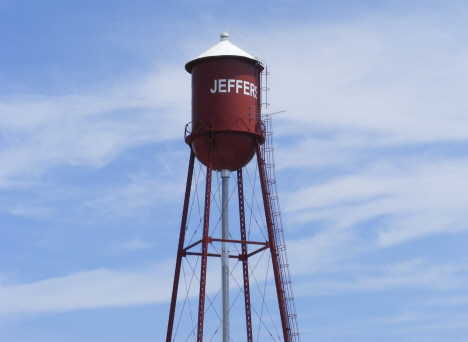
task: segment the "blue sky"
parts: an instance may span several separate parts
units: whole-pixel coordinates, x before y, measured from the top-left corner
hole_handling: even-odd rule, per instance
[[[184,126],[190,119],[190,77],[183,65],[218,42],[220,33],[234,27],[247,35],[247,42],[264,50],[270,73],[270,112],[287,111],[274,117],[276,174],[302,341],[466,341],[468,313],[468,177],[468,5],[462,1],[220,1],[0,1],[0,341],[161,341],[165,333],[189,152],[183,140]]]

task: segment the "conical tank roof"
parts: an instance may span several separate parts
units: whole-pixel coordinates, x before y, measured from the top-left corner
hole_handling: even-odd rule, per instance
[[[220,36],[222,40],[217,44],[189,62],[185,66],[185,68],[190,74],[194,63],[202,59],[220,56],[233,56],[250,59],[254,61],[260,62],[259,59],[241,49],[228,41],[228,34],[223,32]]]

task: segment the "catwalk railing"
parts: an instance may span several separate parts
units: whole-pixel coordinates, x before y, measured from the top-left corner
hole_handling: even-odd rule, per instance
[[[284,295],[284,304],[286,312],[288,328],[289,338],[291,342],[300,342],[299,330],[295,305],[288,260],[285,245],[281,215],[277,192],[274,163],[273,135],[271,127],[271,116],[265,115],[262,118],[265,142],[261,147],[262,158],[264,161],[265,176],[267,185],[269,205],[270,205],[271,217],[273,225],[273,230],[281,281],[281,284]]]

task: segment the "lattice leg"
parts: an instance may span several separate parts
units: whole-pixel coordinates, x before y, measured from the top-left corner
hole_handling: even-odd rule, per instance
[[[243,268],[243,280],[244,290],[245,308],[246,318],[247,338],[247,342],[253,342],[252,331],[251,312],[250,295],[249,274],[247,253],[248,255],[247,247],[247,243],[242,243],[242,252],[241,257]],[[242,173],[242,169],[237,170],[238,188],[239,210],[240,221],[240,225],[241,241],[246,242],[245,214],[244,207],[243,182]]]
[[[195,156],[193,151],[191,151],[187,180],[185,196],[183,210],[181,226],[178,249],[176,261],[176,265],[174,279],[173,287],[170,310],[168,326],[166,340],[166,342],[170,342],[172,337],[173,328],[175,311],[180,275],[181,264],[182,262],[183,248],[185,237],[185,231],[187,223],[187,217],[189,205],[190,196],[193,173]]]
[[[211,190],[212,167],[211,163],[212,153],[212,139],[210,136],[208,144],[208,159],[206,177],[205,202],[204,207],[204,223],[203,227],[202,250],[201,263],[200,286],[199,299],[198,318],[197,341],[202,342],[203,338],[204,311],[205,301],[206,279],[207,258],[208,254],[209,234],[209,220],[210,212]]]
[[[261,185],[265,214],[267,225],[268,235],[273,267],[275,281],[278,299],[279,308],[283,330],[284,342],[290,342],[284,298],[284,292],[282,288],[281,276],[279,268],[278,253],[276,249],[271,212],[269,201],[263,157],[262,156],[260,145],[257,143],[256,149],[257,159]]]

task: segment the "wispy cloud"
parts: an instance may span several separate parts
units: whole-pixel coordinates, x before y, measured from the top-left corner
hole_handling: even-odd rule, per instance
[[[170,68],[166,68],[161,72],[135,80],[124,87],[116,87],[96,95],[87,95],[85,91],[81,94],[64,96],[50,96],[20,95],[4,97],[0,100],[0,113],[2,134],[0,155],[2,162],[0,174],[0,186],[5,187],[34,182],[49,168],[65,165],[85,165],[91,167],[101,167],[117,155],[128,148],[146,144],[159,142],[181,136],[186,118],[177,114],[188,111],[187,89],[174,90],[179,82],[185,75]]]
[[[387,333],[388,340],[430,341],[432,331],[466,330],[466,293],[467,269],[463,258],[453,258],[441,248],[452,248],[453,240],[467,235],[468,103],[466,96],[468,65],[466,6],[462,1],[425,1],[399,7],[376,1],[371,10],[365,6],[348,17],[332,9],[338,4],[315,4],[317,20],[271,14],[279,9],[273,5],[255,23],[266,23],[262,36],[269,59],[271,111],[288,110],[274,118],[274,130],[277,179],[296,299],[302,307],[299,317],[303,339],[346,340],[377,340]],[[222,27],[232,6],[221,12],[202,7],[203,20],[178,18],[184,24],[167,35],[157,35],[166,29],[147,13],[140,19],[137,8],[125,25],[108,17],[106,39],[113,40],[112,49],[103,47],[105,57],[117,49],[120,56],[130,52],[132,61],[146,61],[114,77],[112,70],[125,64],[120,57],[113,61],[106,78],[70,91],[0,95],[0,214],[7,218],[3,236],[8,260],[23,260],[5,265],[0,278],[0,321],[17,317],[107,307],[142,305],[167,302],[170,294],[174,262],[169,259],[153,267],[141,268],[147,257],[162,259],[178,232],[158,226],[162,217],[180,223],[180,209],[172,204],[182,202],[189,151],[180,152],[173,142],[182,140],[184,126],[190,119],[190,76],[183,68],[183,62],[170,60],[169,48],[191,59],[213,44],[205,42],[214,27]],[[380,297],[370,311],[341,302],[334,313],[329,304],[353,297],[361,304],[369,296]],[[218,291],[220,267],[213,262],[209,274],[209,295]],[[291,13],[313,11],[304,1],[291,4]],[[332,311],[331,323],[317,324],[317,319]],[[29,283],[9,282],[15,272]],[[57,77],[63,80],[77,71],[66,71]],[[131,168],[127,158],[139,159]],[[238,285],[233,282],[231,289],[239,294]],[[199,27],[196,32],[184,31],[188,27]],[[446,245],[434,251],[443,238]],[[125,271],[111,265],[128,265]],[[31,68],[42,75],[50,71]],[[198,296],[194,285],[189,296]],[[87,264],[77,261],[86,254]],[[172,16],[164,19],[173,26]],[[55,270],[48,265],[61,263]],[[406,302],[404,298],[421,295]],[[259,272],[268,266],[259,264]]]
[[[398,161],[399,165],[386,162],[372,164],[356,173],[333,176],[317,184],[307,186],[284,197],[286,212],[291,212],[291,220],[301,222],[324,221],[334,229],[353,229],[357,225],[371,219],[386,216],[385,226],[369,227],[375,234],[370,242],[381,247],[386,247],[402,243],[436,233],[449,233],[468,229],[463,223],[467,217],[466,210],[465,195],[468,190],[468,183],[465,176],[468,164],[465,160],[428,160],[424,158],[416,158],[412,160]]]
[[[345,132],[372,138],[376,142],[394,144],[466,139],[468,122],[466,114],[468,103],[462,91],[465,87],[468,70],[466,63],[468,48],[464,45],[457,44],[458,33],[453,26],[464,25],[437,13],[421,13],[396,18],[390,15],[373,13],[367,20],[340,24],[333,23],[294,27],[286,32],[275,32],[275,42],[298,40],[293,49],[282,49],[283,43],[271,47],[275,60],[271,61],[272,76],[271,81],[273,104],[274,109],[288,109],[287,113],[278,117],[285,117],[275,128],[276,134],[296,134],[305,135],[322,131]]]
[[[0,319],[5,320],[17,316],[53,312],[60,312],[103,307],[129,305],[143,305],[167,301],[170,295],[169,291],[171,287],[173,262],[161,264],[141,271],[118,271],[104,268],[91,271],[86,271],[62,277],[52,278],[31,283],[5,286],[0,286],[0,296],[2,304],[0,311]]]
[[[154,247],[152,244],[144,240],[137,236],[129,241],[113,244],[106,249],[112,253],[126,253],[136,251],[140,251],[150,249]]]
[[[104,188],[97,193],[90,199],[84,201],[83,206],[94,209],[102,213],[114,216],[133,216],[140,212],[140,210],[151,207],[160,207],[172,201],[177,200],[183,195],[183,180],[179,173],[180,169],[172,174],[161,175],[149,174],[139,174],[131,176],[128,182],[117,186]],[[174,179],[181,180],[178,182]]]
[[[440,264],[434,264],[421,259],[414,259],[383,265],[342,265],[338,267],[334,266],[328,271],[334,276],[326,278],[314,277],[313,280],[305,281],[298,280],[295,291],[300,296],[312,295],[310,296],[340,294],[352,292],[365,292],[402,291],[410,289],[415,289],[419,291],[430,291],[451,293],[452,291],[463,290],[468,276],[466,265]],[[296,278],[302,279],[297,274]]]

